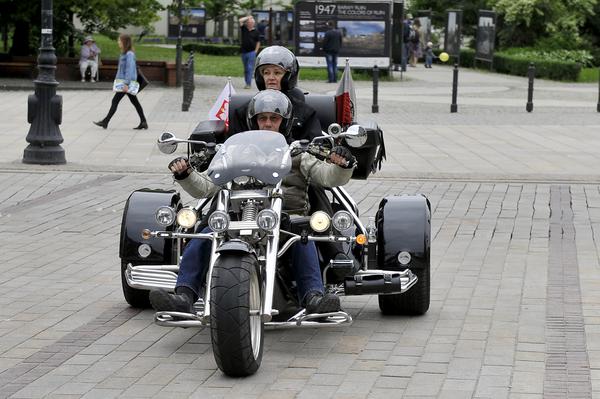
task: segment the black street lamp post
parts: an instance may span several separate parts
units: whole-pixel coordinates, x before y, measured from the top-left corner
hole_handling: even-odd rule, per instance
[[[178,28],[178,35],[176,45],[176,86],[180,87],[182,83],[182,45],[183,15],[183,7],[182,0],[178,0],[177,5],[177,14],[179,23]]]
[[[56,95],[56,88],[59,84],[55,79],[55,73],[57,60],[52,42],[53,34],[53,23],[52,0],[42,0],[41,19],[41,46],[38,58],[38,78],[34,81],[35,89],[35,94],[30,95],[28,99],[28,121],[31,125],[26,140],[30,144],[24,149],[23,162],[30,164],[66,164],[64,149],[59,145],[64,141],[59,128],[62,121],[62,96]]]

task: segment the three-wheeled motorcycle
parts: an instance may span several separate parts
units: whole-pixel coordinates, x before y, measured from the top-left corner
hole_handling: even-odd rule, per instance
[[[222,121],[202,121],[187,139],[179,139],[170,133],[163,133],[157,143],[163,153],[173,153],[179,144],[185,144],[192,167],[205,171],[219,191],[213,197],[197,200],[191,206],[183,205],[177,191],[141,189],[134,191],[127,201],[123,215],[120,246],[122,285],[126,302],[135,307],[149,307],[148,291],[157,287],[174,291],[182,252],[189,239],[211,240],[211,258],[207,268],[204,290],[195,306],[195,313],[157,312],[154,321],[161,326],[210,327],[214,354],[218,367],[229,376],[253,375],[262,363],[264,327],[326,327],[352,323],[352,316],[344,311],[321,314],[308,314],[298,303],[289,267],[288,250],[296,242],[314,241],[317,245],[325,290],[340,295],[378,295],[380,310],[386,314],[424,314],[430,306],[430,203],[423,195],[389,196],[381,200],[376,215],[365,224],[360,218],[357,204],[343,187],[331,188],[311,196],[312,215],[306,216],[288,215],[282,208],[282,180],[290,171],[292,157],[304,152],[323,158],[333,145],[346,145],[359,161],[352,178],[364,179],[380,166],[384,153],[383,133],[374,122],[364,122],[342,129],[336,122],[335,100],[331,96],[308,95],[305,101],[314,108],[326,133],[309,143],[305,141],[288,144],[283,136],[264,131],[250,131],[226,137]],[[236,96],[230,103],[230,111],[249,100],[249,96]],[[211,232],[199,232],[206,226],[210,227]],[[341,252],[347,256],[331,256]]]

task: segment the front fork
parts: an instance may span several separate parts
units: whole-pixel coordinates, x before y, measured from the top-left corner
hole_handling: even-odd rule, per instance
[[[280,230],[279,223],[277,226],[269,235],[266,247],[265,260],[265,267],[263,281],[261,318],[263,322],[269,322],[272,318],[272,305],[279,243]],[[203,317],[203,323],[210,323],[210,299],[211,301],[210,287],[214,265],[219,255],[217,250],[222,243],[222,239],[216,237],[212,242],[211,256],[206,279],[205,303]],[[220,191],[217,206],[217,210],[225,210],[225,207],[229,200],[229,194],[227,190]],[[278,197],[272,200],[271,209],[281,218],[282,198]]]
[[[269,322],[272,318],[272,307],[274,287],[279,244],[280,230],[279,222],[276,227],[269,236],[266,249],[265,270],[263,298],[261,313],[261,318],[263,322]],[[282,198],[274,198],[272,204],[272,209],[281,218]]]

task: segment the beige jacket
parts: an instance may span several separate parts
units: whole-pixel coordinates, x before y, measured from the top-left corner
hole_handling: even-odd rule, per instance
[[[310,210],[308,195],[308,185],[312,184],[324,187],[335,187],[345,185],[351,178],[354,169],[345,169],[333,164],[322,161],[307,153],[302,153],[292,159],[292,169],[290,174],[283,179],[284,198],[283,209],[291,213],[307,215]],[[186,178],[178,181],[182,188],[191,195],[197,198],[205,198],[214,196],[220,188],[213,183],[205,172],[194,171]]]

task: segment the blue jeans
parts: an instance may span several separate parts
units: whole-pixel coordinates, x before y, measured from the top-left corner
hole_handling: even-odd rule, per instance
[[[425,58],[425,65],[428,67],[432,66],[432,61],[433,57],[429,55],[426,55]]]
[[[337,75],[336,77],[337,69],[337,58],[338,58],[337,54],[326,54],[325,56],[327,65],[328,79],[329,83],[335,83],[337,80]]]
[[[305,296],[310,292],[316,292],[323,293],[323,284],[318,259],[316,247],[314,242],[310,241],[306,244],[296,243],[290,247],[290,252],[293,275],[297,285],[298,299],[302,305]],[[212,240],[202,239],[194,239],[189,242],[184,250],[177,280],[176,287],[184,286],[194,291],[198,297],[205,280],[207,268],[209,264],[212,244]],[[202,233],[210,233],[211,229],[207,227],[202,230]]]
[[[256,55],[256,51],[246,52],[241,54],[244,70],[244,75],[245,83],[248,87],[251,85],[253,74]]]

